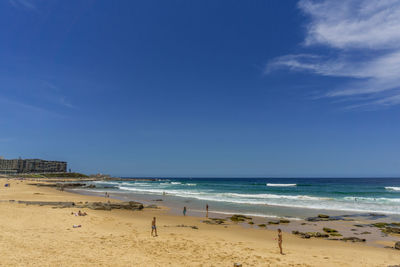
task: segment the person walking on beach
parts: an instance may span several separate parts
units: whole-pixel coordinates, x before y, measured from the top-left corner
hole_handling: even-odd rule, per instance
[[[186,212],[187,210],[186,206],[184,206],[183,211],[183,215],[186,216]]]
[[[152,228],[151,235],[154,237],[158,236],[157,232],[156,221],[156,217],[153,217],[152,224]],[[152,234],[154,233],[155,235]]]
[[[207,202],[206,207],[206,216],[208,219],[208,213],[209,207]]]
[[[278,245],[280,250],[280,254],[284,255],[282,249],[282,233],[281,229],[276,230],[278,231]]]

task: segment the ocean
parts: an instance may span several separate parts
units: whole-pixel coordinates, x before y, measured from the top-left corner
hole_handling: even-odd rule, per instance
[[[309,216],[314,216],[321,212],[334,215],[361,213],[378,213],[385,214],[396,220],[400,220],[400,178],[395,178],[167,178],[154,181],[95,181],[96,188],[89,189],[85,191],[95,194],[103,194],[107,192],[118,198],[129,200],[138,200],[150,202],[161,199],[170,206],[179,209],[186,205],[190,211],[199,213],[204,211],[205,204],[210,205],[210,212],[224,214],[233,214],[238,213],[262,217],[282,217],[303,219]]]

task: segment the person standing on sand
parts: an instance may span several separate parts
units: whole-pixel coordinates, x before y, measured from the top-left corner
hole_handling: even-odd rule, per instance
[[[156,217],[153,217],[152,224],[152,229],[151,234],[153,237],[156,236],[154,237],[158,236],[157,232],[156,221]],[[154,235],[153,234],[154,232],[156,234]]]
[[[208,219],[208,213],[209,207],[207,202],[206,207],[206,216]]]
[[[282,251],[282,233],[281,229],[278,229],[278,245],[280,250],[280,254],[284,255]]]
[[[186,216],[186,212],[187,210],[186,206],[184,206],[183,211],[183,215]]]

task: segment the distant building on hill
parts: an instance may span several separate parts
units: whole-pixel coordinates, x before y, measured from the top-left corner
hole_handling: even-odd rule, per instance
[[[0,158],[0,174],[7,174],[30,173],[49,173],[66,172],[67,168],[67,162],[57,161],[50,161],[38,159],[8,159]]]

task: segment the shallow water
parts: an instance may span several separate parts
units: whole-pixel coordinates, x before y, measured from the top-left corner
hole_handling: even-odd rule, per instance
[[[339,178],[335,179],[297,178],[268,179],[240,178],[220,178],[174,179],[168,178],[155,181],[112,181],[106,182],[100,181],[94,182],[96,188],[87,190],[92,192],[101,193],[108,192],[128,200],[130,196],[146,201],[150,201],[160,197],[174,207],[178,208],[189,205],[192,211],[200,212],[204,211],[205,204],[208,203],[211,211],[223,214],[240,213],[263,217],[276,217],[305,218],[323,212],[333,215],[370,212],[386,214],[394,220],[400,220],[400,178]]]

